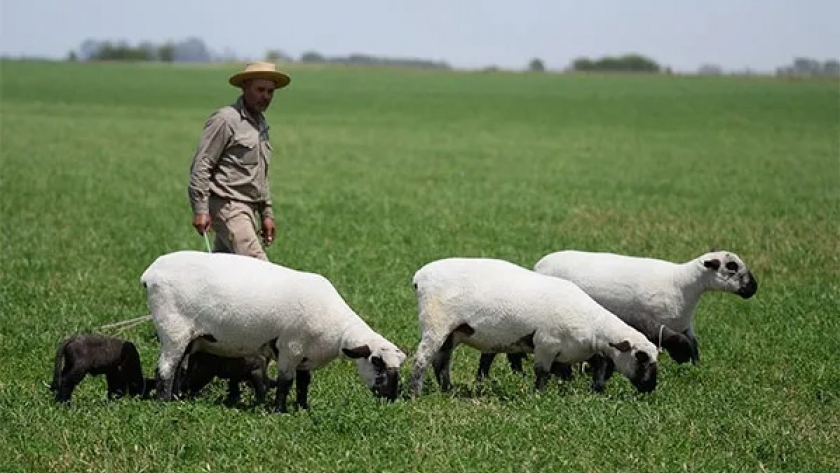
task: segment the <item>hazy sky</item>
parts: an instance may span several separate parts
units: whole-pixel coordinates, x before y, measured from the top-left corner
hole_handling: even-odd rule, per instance
[[[393,57],[408,57],[447,61],[453,67],[478,68],[493,65],[509,68],[524,68],[533,57],[541,58],[549,69],[562,69],[578,56],[596,57],[634,52],[648,55],[663,65],[682,71],[694,70],[702,63],[715,63],[729,70],[749,68],[765,72],[790,63],[796,55],[819,59],[840,58],[840,0],[357,0],[141,0],[0,0],[0,54],[7,56],[33,56],[63,58],[87,39],[126,39],[133,45],[144,39],[156,43],[199,36],[214,53],[229,50],[244,58],[262,58],[267,49],[279,49],[296,58],[308,50],[334,57],[354,53]]]

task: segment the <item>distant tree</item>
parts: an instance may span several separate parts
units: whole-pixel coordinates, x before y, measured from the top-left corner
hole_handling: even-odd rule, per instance
[[[809,58],[800,57],[794,59],[793,66],[794,72],[798,75],[808,76],[819,75],[821,71],[821,64],[816,60]]]
[[[582,72],[594,70],[594,66],[593,62],[588,58],[578,58],[573,61],[572,65],[572,69],[576,71],[582,71]]]
[[[840,76],[840,62],[836,59],[830,59],[823,62],[810,58],[802,57],[794,59],[793,63],[787,66],[783,66],[776,69],[776,74],[780,76],[793,76],[802,77],[825,76]]]
[[[175,58],[175,48],[173,42],[166,42],[158,47],[156,56],[159,61],[168,62],[174,62]]]
[[[282,51],[277,49],[273,49],[267,51],[265,55],[265,60],[269,62],[279,63],[282,62],[293,62],[293,58]]]
[[[544,72],[545,68],[544,64],[542,60],[538,58],[533,58],[529,63],[528,70],[532,72]]]
[[[572,64],[572,69],[576,71],[630,72],[660,72],[661,68],[660,65],[651,59],[641,55],[635,54],[630,54],[618,57],[606,56],[596,60],[591,60],[587,58],[579,58],[574,60]]]
[[[198,38],[192,37],[174,44],[174,60],[177,62],[210,62],[210,54],[204,42]]]
[[[78,55],[81,60],[89,60],[93,58],[98,52],[101,47],[101,42],[91,39],[86,39],[80,46]]]
[[[76,52],[71,50],[68,54],[66,60],[69,62],[76,62],[78,59],[77,53]]]
[[[702,64],[698,69],[697,74],[701,75],[712,76],[722,75],[723,71],[721,67],[715,64]]]
[[[302,54],[300,60],[301,62],[308,63],[321,63],[325,62],[325,57],[318,53],[313,51],[309,51]]]
[[[831,59],[824,62],[822,68],[823,75],[834,76],[840,76],[840,62],[836,59]]]

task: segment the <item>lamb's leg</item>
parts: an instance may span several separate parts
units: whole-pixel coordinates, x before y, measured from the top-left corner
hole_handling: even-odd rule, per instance
[[[478,369],[476,375],[476,382],[480,382],[485,378],[489,377],[489,372],[493,362],[497,354],[495,353],[481,353],[479,360],[479,364]]]
[[[300,409],[308,409],[308,390],[311,380],[311,372],[307,370],[296,370],[296,402]]]
[[[86,374],[84,369],[69,367],[65,364],[65,373],[63,373],[56,391],[55,398],[55,402],[69,402],[71,399],[72,393],[77,385],[82,381]]]
[[[106,373],[106,377],[108,393],[108,399],[117,399],[123,397],[126,393],[127,384],[123,376],[122,376],[117,368],[113,368]]]
[[[692,348],[691,358],[692,364],[699,364],[700,362],[699,345],[696,336],[694,332],[693,323],[692,326],[683,333],[689,340],[691,342]]]
[[[614,364],[611,359],[600,354],[595,354],[588,361],[592,374],[592,390],[599,393],[604,391],[606,387],[606,383],[612,375],[614,371]]]
[[[425,372],[429,364],[445,342],[446,336],[438,336],[434,334],[426,334],[421,341],[416,352],[410,383],[409,391],[412,396],[419,396],[422,391]]]

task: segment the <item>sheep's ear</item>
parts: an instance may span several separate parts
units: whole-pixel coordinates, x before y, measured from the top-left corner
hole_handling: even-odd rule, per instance
[[[352,359],[362,358],[366,358],[370,356],[371,352],[370,348],[366,345],[361,346],[350,349],[344,348],[342,350],[344,354],[348,357]]]
[[[718,270],[719,269],[721,264],[720,260],[716,259],[710,259],[712,260],[707,260],[703,262],[704,266],[708,268],[710,268],[714,270]]]
[[[371,362],[376,368],[381,369],[385,369],[386,365],[383,359],[379,356],[375,356],[370,359]]]
[[[637,351],[639,352],[636,352],[635,356],[638,361],[642,363],[646,363],[650,361],[650,357],[647,353],[642,351]]]
[[[631,345],[629,341],[627,340],[623,340],[623,341],[617,344],[611,342],[609,345],[614,348],[622,352],[626,352],[630,350],[631,349]]]

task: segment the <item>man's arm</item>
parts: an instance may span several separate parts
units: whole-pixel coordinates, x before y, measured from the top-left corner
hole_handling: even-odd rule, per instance
[[[210,227],[209,208],[209,187],[211,172],[217,164],[231,136],[231,131],[222,117],[217,113],[209,118],[205,124],[191,167],[188,191],[191,206],[194,214],[193,225],[199,233],[203,233]]]

